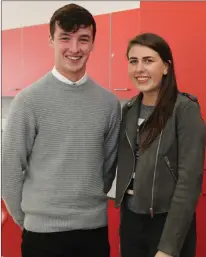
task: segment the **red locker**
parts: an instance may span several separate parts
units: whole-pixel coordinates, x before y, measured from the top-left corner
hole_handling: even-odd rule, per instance
[[[126,56],[126,51],[129,40],[136,36],[140,31],[140,13],[139,8],[131,10],[113,13],[112,12],[111,25],[111,65],[110,69],[111,75],[111,91],[116,94],[119,98],[124,99],[128,99],[132,97],[137,94],[137,90],[130,80],[128,76],[127,68],[128,62]]]
[[[103,15],[99,15],[95,17],[97,32],[93,52],[92,52],[89,60],[87,65],[87,69],[88,75],[103,87],[107,89],[109,89],[109,72],[110,44],[110,14],[107,14]]]
[[[197,208],[197,217],[196,215],[197,223],[197,248],[196,257],[205,257],[206,255],[206,240],[205,242],[206,236],[206,200],[206,196],[201,196],[198,203]]]
[[[140,14],[139,9],[126,10],[128,11],[115,12],[111,14],[111,29],[110,27],[111,35],[111,44],[110,67],[110,81],[111,91],[115,94],[121,99],[128,99],[132,97],[137,94],[137,90],[130,80],[128,76],[127,69],[128,62],[126,56],[126,51],[129,40],[131,39],[140,32]],[[114,209],[114,202],[110,199],[108,206],[109,231],[109,235],[111,244],[111,257],[120,257],[119,242],[119,209]]]
[[[202,191],[203,195],[205,195],[206,197],[206,167],[204,170],[203,178]]]
[[[1,199],[1,203],[2,211],[1,209],[2,215],[4,212],[5,217],[4,221],[2,220],[3,221],[1,226],[2,226],[1,232],[2,237],[1,242],[1,255],[4,257],[21,257],[21,230],[14,222],[12,218],[8,213],[5,206],[4,202]]]
[[[53,55],[53,50],[49,43],[49,28],[48,24],[41,24],[43,25],[32,26],[23,28],[23,52],[22,56],[23,60],[24,78],[24,88],[40,78],[46,73],[52,69],[54,64]]]
[[[2,96],[12,96],[16,95],[16,93],[20,91],[23,86],[23,72],[22,51],[22,30],[21,28],[19,29],[14,29],[2,31]]]

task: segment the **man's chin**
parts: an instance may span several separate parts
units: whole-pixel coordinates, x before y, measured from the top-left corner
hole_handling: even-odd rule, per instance
[[[67,71],[68,72],[72,73],[76,73],[80,72],[83,68],[84,67],[72,67],[70,66],[68,67],[69,66],[65,67]]]

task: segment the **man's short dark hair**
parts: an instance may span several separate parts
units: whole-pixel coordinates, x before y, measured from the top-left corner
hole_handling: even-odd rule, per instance
[[[93,16],[92,15],[88,10],[76,4],[72,3],[64,6],[55,11],[53,15],[50,20],[50,34],[52,38],[54,37],[55,29],[56,24],[62,29],[66,32],[70,32],[74,33],[78,31],[80,27],[81,28],[85,28],[88,27],[92,25],[93,31],[93,41],[95,40],[96,30],[96,23]]]

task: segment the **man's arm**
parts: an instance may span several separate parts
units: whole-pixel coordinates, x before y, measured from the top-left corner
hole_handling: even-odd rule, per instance
[[[121,118],[121,106],[119,102],[120,101],[116,101],[116,105],[115,105],[111,114],[109,129],[109,130],[105,138],[104,147],[104,170],[103,168],[104,175],[103,173],[104,178],[104,182],[105,188],[104,186],[104,191],[107,195],[112,185],[112,183],[114,179],[116,171],[116,164],[117,152],[119,135]]]
[[[24,180],[24,173],[27,169],[28,163],[28,158],[31,152],[35,136],[35,119],[34,114],[27,103],[25,103],[25,97],[21,92],[11,103],[10,109],[5,128],[3,133],[2,148],[2,197],[6,205],[7,209],[17,224],[23,227],[24,215],[21,209],[22,191]]]

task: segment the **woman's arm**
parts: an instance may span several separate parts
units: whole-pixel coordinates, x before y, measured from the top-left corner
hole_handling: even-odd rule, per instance
[[[206,128],[201,116],[199,104],[191,100],[183,109],[179,111],[177,119],[178,152],[178,175],[179,175],[175,191],[171,203],[167,218],[162,235],[158,248],[158,250],[172,256],[178,256],[180,252],[193,218],[197,203],[201,190],[204,166],[205,146],[205,134]]]

